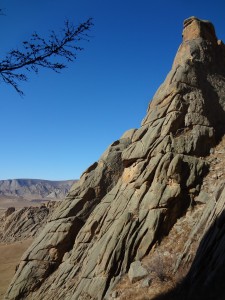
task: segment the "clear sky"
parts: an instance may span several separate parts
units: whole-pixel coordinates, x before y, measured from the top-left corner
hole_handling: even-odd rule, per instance
[[[66,179],[77,179],[86,168],[98,159],[108,146],[130,128],[138,128],[145,114],[149,102],[169,71],[181,40],[183,20],[193,15],[213,22],[219,39],[225,40],[225,0],[219,0],[179,0],[175,1],[161,0],[156,1],[146,0],[54,0],[0,0],[0,7],[5,9],[6,16],[0,16],[1,59],[11,49],[17,47],[35,31],[46,37],[51,29],[60,30],[66,18],[78,24],[93,16],[95,26],[90,33],[92,37],[90,42],[85,44],[85,50],[79,54],[77,60],[59,75],[47,70],[42,70],[38,76],[31,74],[29,82],[21,85],[26,97],[21,98],[10,86],[0,84],[1,91],[0,124],[1,131],[0,140],[0,179],[19,178],[36,178],[57,180]]]

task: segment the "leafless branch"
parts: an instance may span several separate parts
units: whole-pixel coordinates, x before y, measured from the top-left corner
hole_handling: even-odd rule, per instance
[[[2,81],[10,85],[21,95],[23,95],[23,91],[19,87],[19,82],[28,80],[28,78],[24,71],[32,71],[38,74],[39,68],[46,68],[51,69],[56,72],[58,72],[67,67],[67,63],[72,62],[77,58],[77,52],[84,50],[82,49],[84,48],[78,45],[82,40],[89,41],[89,37],[88,32],[93,25],[92,19],[90,17],[88,20],[76,27],[68,21],[66,21],[62,30],[61,35],[57,35],[55,31],[51,31],[49,38],[45,39],[40,36],[35,32],[28,41],[24,41],[22,45],[22,50],[16,49],[11,50],[6,56],[5,58],[0,61],[0,74]]]

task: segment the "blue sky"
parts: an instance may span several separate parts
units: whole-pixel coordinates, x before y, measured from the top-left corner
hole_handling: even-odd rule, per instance
[[[183,19],[194,16],[212,21],[215,26],[218,38],[225,40],[225,0],[204,1],[130,0],[42,0],[38,1],[24,0],[0,0],[0,7],[4,8],[6,15],[0,18],[1,58],[11,49],[17,47],[35,31],[46,37],[51,29],[60,30],[66,18],[77,24],[92,16],[94,20],[94,26],[90,33],[92,37],[89,43],[84,44],[85,50],[79,54],[77,60],[59,75],[47,70],[41,70],[38,76],[30,74],[29,81],[21,86],[26,96],[22,98],[9,86],[0,83],[1,92],[0,125],[1,130],[0,163],[0,179],[17,178],[37,178],[57,180],[78,178],[87,167],[98,159],[108,146],[130,128],[138,128],[145,115],[148,104],[158,87],[162,83],[170,69],[181,39]]]

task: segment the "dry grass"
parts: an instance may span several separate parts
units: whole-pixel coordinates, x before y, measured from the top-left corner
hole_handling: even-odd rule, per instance
[[[21,242],[17,242],[9,244],[0,244],[0,300],[2,300],[9,284],[12,279],[15,272],[15,269],[20,260],[21,256],[30,245],[32,241],[32,239],[28,239]]]
[[[140,281],[133,284],[131,284],[127,276],[126,274],[117,286],[116,289],[118,292],[118,298],[115,299],[124,300],[151,300],[155,298],[156,296],[168,291],[174,287],[174,282],[170,281],[171,280],[166,279],[162,282],[158,277],[152,278],[152,281],[149,287],[144,287],[142,286],[143,280]]]
[[[133,284],[131,284],[127,275],[124,276],[115,289],[118,295],[118,300],[151,300],[155,299],[155,297],[168,292],[176,287],[187,274],[188,268],[181,268],[174,274],[174,256],[164,255],[157,249],[150,255],[145,258],[142,263],[145,268],[148,269],[149,275],[148,273],[147,277]],[[148,278],[150,282],[149,288],[148,286],[143,286],[144,281]]]

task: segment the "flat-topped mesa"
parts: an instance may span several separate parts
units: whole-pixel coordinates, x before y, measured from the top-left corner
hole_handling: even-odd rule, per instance
[[[201,20],[193,16],[184,21],[184,27],[182,37],[183,35],[183,40],[184,42],[190,40],[192,40],[198,38],[202,38],[206,40],[210,41],[214,43],[217,43],[217,39],[214,27],[212,23],[208,21],[204,20]]]

